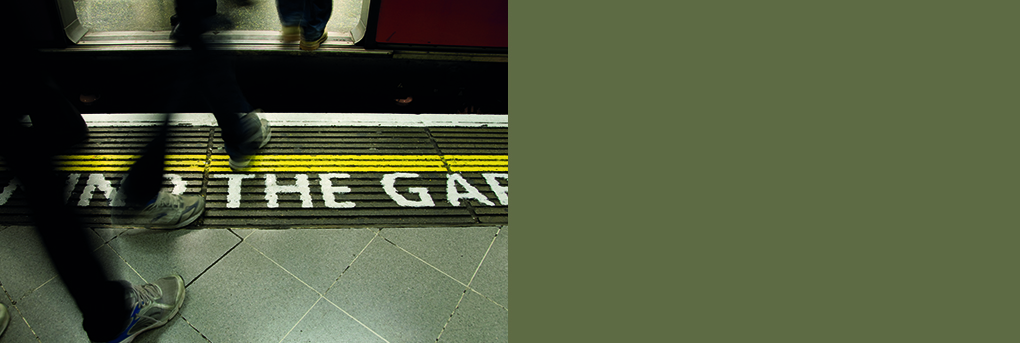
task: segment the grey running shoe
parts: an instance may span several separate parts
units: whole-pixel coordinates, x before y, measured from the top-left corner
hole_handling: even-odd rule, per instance
[[[8,325],[10,321],[10,316],[9,312],[7,308],[4,304],[0,304],[0,335],[2,335]]]
[[[300,49],[308,51],[312,51],[318,49],[323,42],[327,39],[327,33],[323,31],[323,34],[317,39],[313,41],[307,41],[302,38],[300,42]]]
[[[271,129],[266,119],[262,119],[257,115],[262,111],[258,109],[241,117],[240,123],[243,132],[247,134],[238,145],[249,148],[249,151],[253,154],[266,145],[269,141],[271,137]],[[229,165],[233,170],[241,170],[248,167],[250,163],[252,155],[246,154],[242,152],[236,152],[228,150],[230,156]]]
[[[162,189],[153,202],[140,209],[123,206],[116,206],[112,208],[112,216],[111,221],[114,226],[141,227],[152,229],[177,229],[188,225],[195,221],[204,211],[204,198],[196,195],[174,195]]]
[[[159,279],[153,283],[133,286],[129,292],[133,305],[130,321],[127,327],[119,336],[110,342],[123,343],[129,343],[140,334],[145,331],[165,325],[172,318],[177,314],[185,299],[185,284],[180,276],[174,275]]]

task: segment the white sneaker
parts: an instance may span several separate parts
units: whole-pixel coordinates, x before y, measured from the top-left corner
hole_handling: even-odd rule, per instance
[[[130,291],[133,307],[129,324],[119,336],[110,342],[123,343],[129,343],[140,334],[145,331],[165,325],[172,318],[177,314],[183,303],[185,296],[185,284],[180,276],[174,275],[159,279],[152,283],[132,286]]]
[[[175,195],[161,189],[155,200],[143,208],[133,208],[126,206],[116,206],[111,209],[112,214],[111,221],[114,226],[129,227],[142,227],[152,229],[177,229],[188,225],[195,221],[204,212],[204,198],[196,195]]]

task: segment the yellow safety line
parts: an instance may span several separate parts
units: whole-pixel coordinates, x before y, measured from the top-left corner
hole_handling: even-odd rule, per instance
[[[447,172],[508,172],[508,156],[504,155],[257,155],[252,158],[250,167],[241,172]],[[126,172],[140,155],[63,155],[56,158],[59,170],[75,172]],[[229,155],[212,155],[210,161],[206,161],[207,155],[166,155],[166,172],[205,172],[207,168],[211,172],[235,172],[228,167]]]
[[[447,169],[443,167],[412,166],[396,167],[377,166],[369,167],[359,167],[355,166],[345,167],[329,167],[325,166],[321,167],[310,166],[304,167],[266,167],[252,166],[240,171],[240,173],[395,173],[398,171],[433,171],[433,173],[444,173]],[[214,171],[214,173],[239,173],[227,166],[215,166],[209,168],[209,171]]]
[[[508,160],[508,155],[443,155],[443,158],[449,160]]]
[[[255,155],[252,160],[440,160],[443,156],[435,155]],[[211,155],[213,159],[220,160],[224,160],[229,159],[229,156],[224,154]]]
[[[135,160],[141,157],[140,155],[59,155],[54,157],[57,160]],[[200,155],[196,154],[194,155],[165,155],[166,160],[186,160],[193,159],[205,161],[206,155]]]
[[[324,161],[316,160],[294,161],[278,161],[256,160],[253,159],[252,163],[256,165],[267,166],[433,166],[442,167],[442,161]],[[228,161],[224,160],[222,161],[212,161],[212,165],[228,165]]]

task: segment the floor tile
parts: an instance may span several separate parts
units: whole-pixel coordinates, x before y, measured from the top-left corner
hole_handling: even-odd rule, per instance
[[[385,241],[374,240],[352,266],[326,295],[333,302],[390,342],[418,342],[435,341],[464,291],[465,287]]]
[[[29,226],[12,226],[0,232],[0,254],[4,263],[0,271],[0,280],[15,302],[36,288],[57,275],[47,252],[34,228]],[[93,234],[89,233],[89,246],[94,249],[102,244],[101,240]]]
[[[18,302],[18,306],[28,324],[38,337],[42,343],[56,342],[90,342],[82,326],[82,316],[63,283],[58,278],[26,296],[22,301]]]
[[[62,280],[51,270],[52,275],[23,296],[16,303],[24,318],[17,323],[26,327],[17,329],[33,332],[44,342],[65,342],[80,341],[87,342],[87,336],[81,327],[81,314]],[[115,279],[122,279],[135,284],[142,283],[141,279],[131,270],[109,246],[103,246],[96,251],[96,257],[102,264],[108,268],[107,272]],[[33,278],[33,273],[17,275],[21,278]],[[49,264],[48,256],[45,256],[45,264]]]
[[[473,227],[471,228],[388,228],[380,231],[380,235],[412,254],[420,258],[464,284],[468,283],[478,266],[497,231],[497,227]]]
[[[371,331],[331,304],[324,299],[320,299],[289,333],[282,342],[386,342]]]
[[[149,230],[95,229],[90,239],[98,259],[107,266],[114,277],[138,284],[175,272],[195,281],[188,286],[184,309],[165,326],[143,334],[134,342],[182,342],[186,343],[225,342],[414,342],[439,341],[448,342],[507,342],[508,333],[508,227],[481,227],[473,228],[371,229],[232,230],[218,229],[161,231]],[[22,298],[12,310],[12,322],[0,342],[36,342],[36,335],[44,342],[88,342],[81,325],[81,314],[54,271],[32,227],[15,226],[0,228],[0,255],[9,267],[0,269],[0,285],[22,289]],[[453,279],[471,283],[472,292]],[[4,294],[0,301],[11,304]]]
[[[132,343],[154,343],[158,342],[175,343],[208,343],[209,341],[202,337],[202,335],[189,325],[184,317],[179,314],[173,318],[164,326],[148,331],[138,336]]]
[[[88,342],[87,335],[81,327],[81,314],[67,290],[66,286],[58,277],[27,296],[18,304],[28,323],[43,342]],[[177,315],[165,326],[150,331],[138,337],[134,342],[208,342]],[[111,278],[125,280],[133,284],[145,283],[117,254],[110,246],[103,246],[97,252],[97,258],[108,268]]]
[[[0,294],[0,302],[7,306],[11,317],[9,325],[2,335],[0,335],[0,342],[37,342],[37,339],[23,319],[16,308],[12,304],[6,295]]]
[[[242,240],[246,239],[256,232],[260,230],[257,229],[232,229],[233,232],[238,235],[242,238]]]
[[[245,240],[245,244],[250,244],[283,267],[321,293],[325,292],[373,238],[376,231],[368,229],[293,229],[291,230],[258,230]]]
[[[0,281],[11,297],[16,302],[34,289],[55,276],[56,272],[50,261],[49,256],[35,232],[35,228],[24,226],[16,226],[0,231],[0,255],[3,259],[4,265],[0,270]]]
[[[467,292],[454,314],[439,338],[438,342],[448,342],[452,343],[461,342],[467,343],[482,342],[508,342],[508,311],[479,295],[472,292]]]
[[[213,342],[268,342],[277,343],[311,307],[320,296],[250,246],[243,244],[232,251],[187,288],[187,297],[180,313],[198,330]]]
[[[508,252],[508,230],[509,226],[504,226],[499,232],[492,244],[487,256],[480,266],[477,273],[470,285],[471,288],[499,304],[509,309],[508,299],[509,285],[508,265],[509,261]]]
[[[241,239],[227,230],[203,229],[205,230],[127,230],[108,243],[115,250],[148,282],[176,273],[181,275],[187,285],[238,243]]]
[[[91,230],[103,240],[104,242],[108,242],[114,239],[118,235],[129,229],[122,228],[92,228]]]
[[[123,280],[135,285],[146,283],[136,271],[123,260],[121,256],[107,244],[96,251],[96,258],[107,268],[107,272],[112,280]]]

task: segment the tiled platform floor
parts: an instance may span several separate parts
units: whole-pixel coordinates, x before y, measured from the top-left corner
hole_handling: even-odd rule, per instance
[[[272,230],[256,229],[185,229],[170,231],[109,229],[95,228],[92,246],[117,276],[135,284],[178,272],[186,282],[186,299],[180,313],[165,326],[141,335],[135,342],[503,342],[508,341],[508,225],[451,228],[315,229]],[[0,301],[12,309],[12,321],[0,342],[88,342],[87,336],[80,326],[81,317],[30,226],[0,226],[0,284],[4,293]]]

